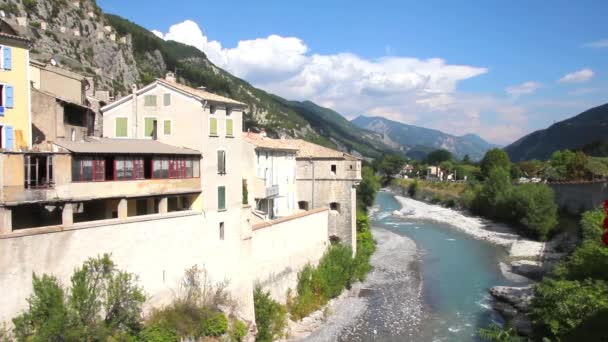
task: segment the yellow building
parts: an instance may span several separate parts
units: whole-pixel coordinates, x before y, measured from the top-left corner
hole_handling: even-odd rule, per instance
[[[30,85],[29,66],[29,49],[30,43],[29,39],[18,36],[3,24],[0,31],[0,148],[8,150],[18,150],[24,148],[31,147],[31,138],[32,134],[31,123]]]

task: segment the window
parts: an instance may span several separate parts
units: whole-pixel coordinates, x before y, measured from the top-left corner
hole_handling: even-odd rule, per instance
[[[131,180],[144,179],[144,163],[143,158],[117,157],[115,160],[115,180]]]
[[[166,135],[171,135],[172,133],[172,124],[171,120],[164,120],[163,125],[163,134]]]
[[[25,155],[24,163],[25,169],[25,188],[30,189],[49,188],[53,187],[53,160],[51,155]]]
[[[307,201],[299,201],[298,203],[298,207],[301,211],[302,210],[308,211],[309,209],[309,205]]]
[[[163,97],[163,105],[166,106],[170,106],[171,104],[171,94],[169,93],[165,93]]]
[[[156,118],[150,117],[148,117],[144,119],[144,137],[146,137],[156,139],[157,135],[157,122]]]
[[[212,136],[218,136],[218,122],[217,118],[213,117],[212,116],[209,120],[209,124],[210,126],[209,131],[209,135]]]
[[[215,114],[216,110],[216,106],[214,105],[210,105],[210,112],[211,114]]]
[[[218,189],[218,210],[225,210],[226,208],[226,197],[225,186],[219,186]]]
[[[220,240],[224,240],[225,236],[225,226],[224,222],[220,222],[219,225],[219,236]]]
[[[337,167],[335,164],[332,164],[331,167],[331,171],[332,175],[336,176],[334,175],[336,175]]]
[[[226,107],[226,115],[229,116],[231,115],[232,111],[232,109],[228,107]]]
[[[188,178],[199,177],[199,160],[191,158],[169,157],[158,157],[153,159],[152,164],[152,178],[156,179],[171,178]]]
[[[12,49],[9,47],[3,46],[1,47],[2,57],[2,68],[5,70],[11,70],[12,68]]]
[[[72,181],[75,182],[98,181],[105,181],[105,160],[101,158],[91,157],[73,157],[72,162]]]
[[[14,130],[12,126],[3,126],[3,132],[4,139],[2,147],[6,149],[11,150],[14,148]]]
[[[340,211],[340,207],[339,203],[335,202],[331,202],[333,203],[330,203],[330,210],[339,212]]]
[[[226,136],[228,137],[232,137],[234,136],[233,127],[233,120],[231,119],[226,119]]]
[[[218,174],[226,174],[226,152],[222,150],[218,150],[217,153],[217,160],[218,170]]]
[[[0,116],[4,116],[4,108],[13,108],[14,106],[14,89],[12,86],[8,85],[0,85],[0,107],[2,107],[2,110],[0,110]]]
[[[116,118],[115,121],[115,137],[126,137],[128,136],[127,131],[128,118]]]
[[[145,95],[144,98],[144,106],[156,106],[157,104],[157,99],[156,95]]]

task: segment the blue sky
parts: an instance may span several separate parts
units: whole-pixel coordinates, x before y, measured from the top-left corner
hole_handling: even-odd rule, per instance
[[[493,142],[508,143],[535,129],[542,128],[594,106],[608,102],[608,26],[604,17],[608,11],[608,1],[468,1],[384,1],[380,2],[326,1],[217,1],[173,0],[172,7],[151,5],[151,1],[97,0],[104,11],[121,15],[151,30],[166,39],[173,39],[199,47],[216,64],[260,87],[291,99],[308,99],[333,108],[350,118],[361,114],[380,115],[403,122],[440,129],[453,134],[476,133]]]

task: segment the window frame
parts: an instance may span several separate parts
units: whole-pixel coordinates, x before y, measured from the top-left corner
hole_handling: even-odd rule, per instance
[[[144,107],[157,107],[158,105],[158,96],[155,94],[145,94],[143,95],[144,99]],[[149,99],[150,98],[154,98],[154,104],[147,104],[147,99]]]
[[[212,137],[218,137],[220,136],[219,132],[220,130],[219,125],[219,121],[217,117],[215,116],[210,116],[209,119],[209,136]],[[212,131],[212,123],[211,125],[212,120],[216,120],[215,121],[216,132],[214,134]]]
[[[150,162],[151,164],[151,179],[183,179],[200,178],[200,159],[195,157],[166,156],[161,157],[153,157]],[[167,177],[156,177],[155,174],[155,162],[161,162],[161,172],[163,172],[162,166],[166,161],[167,169]],[[188,176],[188,161],[191,161],[192,176]],[[195,163],[198,163],[198,167],[195,167]]]
[[[116,116],[118,117],[114,117],[114,133],[113,131],[114,138],[121,139],[128,139],[129,137],[129,117],[125,116]],[[119,136],[117,133],[118,123],[118,119],[125,119],[126,121],[126,135],[124,136]]]
[[[172,136],[173,134],[173,123],[171,119],[163,119],[163,135],[166,136]],[[165,130],[165,123],[169,122],[169,131],[171,131],[167,134]]]
[[[114,166],[113,173],[113,181],[132,181],[145,180],[145,173],[144,169],[145,157],[132,157],[116,156],[113,161]],[[123,162],[123,170],[127,169],[124,166],[127,160],[131,162],[132,168],[132,174],[131,178],[127,178],[124,175],[123,178],[118,178],[118,167],[119,162]],[[139,172],[141,172],[141,176],[138,177]],[[124,170],[123,175],[125,174]]]
[[[227,162],[227,155],[226,150],[222,149],[218,149],[216,153],[217,159],[217,173],[220,175],[226,175],[227,173],[226,160]],[[220,153],[222,153],[223,159],[223,169],[220,169]]]
[[[220,241],[224,241],[225,239],[225,222],[221,221],[223,222],[219,222],[219,237]]]
[[[163,107],[166,107],[171,106],[172,102],[172,94],[170,93],[164,93],[163,96]],[[167,100],[168,98],[168,102]]]
[[[226,196],[226,186],[224,185],[219,185],[221,186],[217,186],[217,205],[218,211],[226,211],[226,201],[227,203]],[[220,202],[220,197],[221,199],[220,192],[221,188],[223,191],[223,203]]]
[[[155,127],[156,129],[156,137],[158,137],[159,136],[158,131],[158,118],[155,116],[144,116],[143,119],[144,123],[142,129],[143,129],[142,136],[145,139],[150,139],[154,140],[155,135],[154,133],[154,129]],[[146,120],[148,119],[152,119],[152,122],[156,121],[156,127],[153,125],[152,130],[152,135],[150,136],[149,137],[146,133]]]
[[[105,175],[106,167],[105,158],[101,157],[89,156],[83,156],[81,157],[72,157],[72,172],[71,177],[73,183],[79,183],[102,182],[106,181]],[[83,163],[86,161],[91,161],[92,175],[92,179],[88,180],[84,179],[84,167]],[[79,165],[79,179],[75,180],[74,177],[74,168],[73,163],[78,161]],[[97,179],[97,169],[101,166],[102,171],[102,179]]]
[[[231,118],[226,118],[225,121],[225,136],[229,138],[234,138],[235,134],[234,133],[234,128],[235,120],[234,120]],[[231,131],[232,131],[229,135],[228,128],[228,124],[229,120],[231,123]]]

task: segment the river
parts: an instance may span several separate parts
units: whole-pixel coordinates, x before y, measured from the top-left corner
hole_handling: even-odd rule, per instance
[[[491,300],[487,292],[490,287],[501,285],[521,285],[522,283],[504,277],[498,264],[508,256],[504,248],[488,242],[476,239],[444,223],[428,220],[396,216],[391,213],[402,208],[390,192],[380,192],[376,200],[378,208],[370,217],[378,248],[372,259],[373,270],[363,285],[367,290],[362,291],[359,297],[346,300],[333,307],[334,311],[324,327],[314,332],[305,341],[331,341],[336,340],[345,342],[374,341],[475,341],[478,329],[493,322],[502,322],[499,316],[491,307]]]

